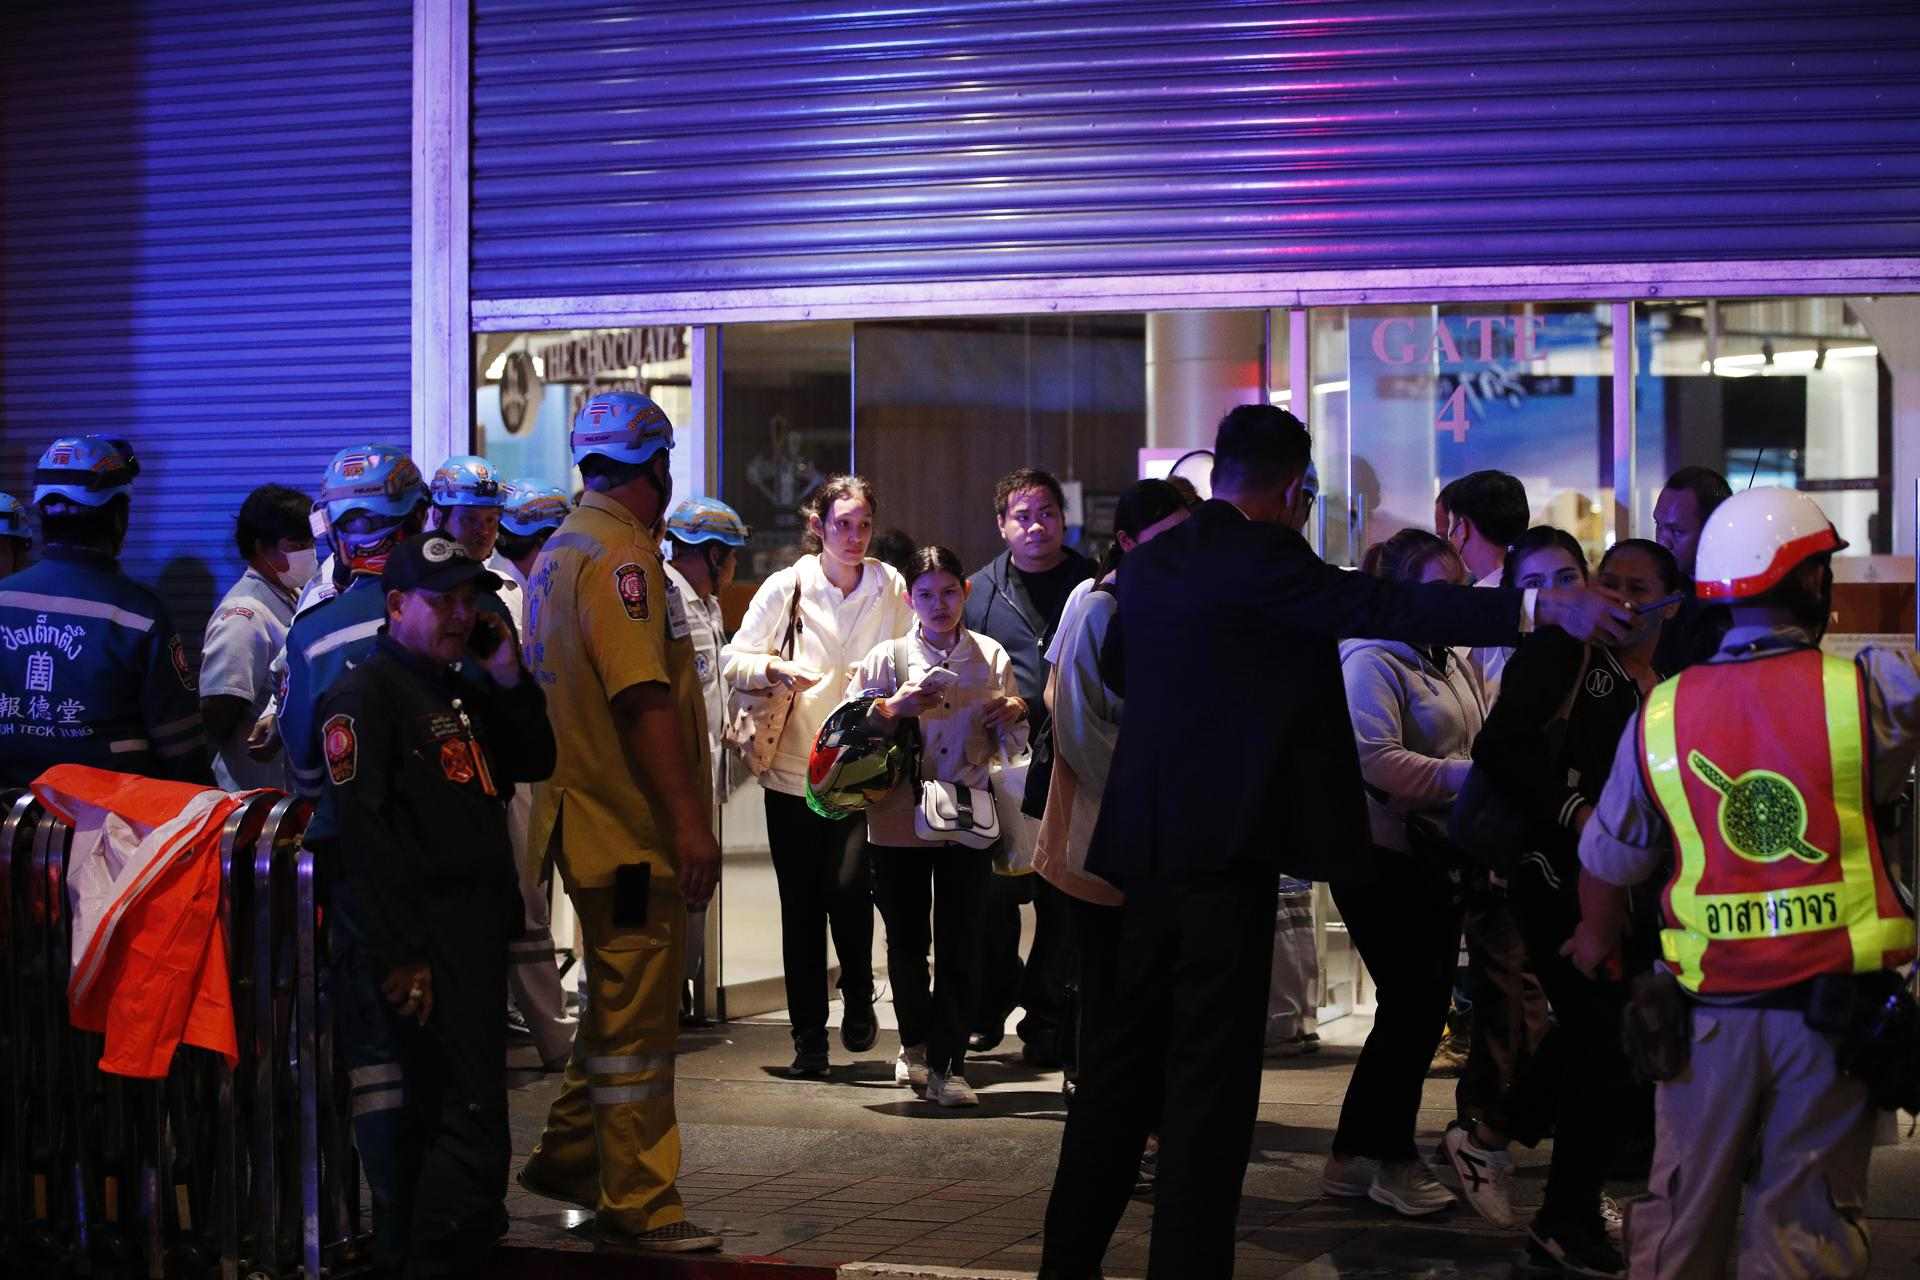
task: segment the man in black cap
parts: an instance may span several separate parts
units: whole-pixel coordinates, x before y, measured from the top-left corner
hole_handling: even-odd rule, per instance
[[[380,1261],[408,1277],[475,1274],[480,1257],[505,1229],[504,1197],[510,1154],[504,1071],[505,1027],[500,1012],[510,940],[520,932],[522,909],[505,815],[513,784],[549,777],[556,755],[543,694],[526,672],[512,628],[481,602],[501,581],[444,533],[416,534],[394,550],[382,574],[387,619],[371,652],[328,689],[317,715],[339,832],[322,852],[334,872],[333,948],[356,1121],[387,1112],[400,1129],[396,1167],[379,1169],[375,1194],[387,1203],[396,1229]],[[352,1046],[381,1047],[371,1060]]]

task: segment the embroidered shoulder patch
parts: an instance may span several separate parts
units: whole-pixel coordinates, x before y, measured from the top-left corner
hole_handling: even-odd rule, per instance
[[[636,562],[627,562],[614,569],[615,583],[625,611],[630,620],[645,621],[650,617],[646,576],[641,567]]]
[[[342,785],[353,780],[357,771],[357,736],[353,717],[344,713],[331,716],[322,726],[322,743],[331,781],[336,785]]]
[[[184,689],[190,692],[197,692],[197,675],[188,659],[181,639],[176,635],[171,638],[169,645],[169,657],[176,674]]]

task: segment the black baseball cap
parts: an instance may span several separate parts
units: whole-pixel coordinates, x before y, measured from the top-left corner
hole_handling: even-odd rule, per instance
[[[422,589],[437,592],[449,591],[464,583],[471,582],[484,591],[498,591],[503,580],[472,557],[459,542],[440,532],[427,532],[407,538],[391,552],[382,573],[382,589],[404,591]]]

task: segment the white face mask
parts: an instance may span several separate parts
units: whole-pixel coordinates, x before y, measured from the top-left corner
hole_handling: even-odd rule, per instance
[[[315,546],[287,552],[288,566],[285,571],[277,574],[284,586],[297,593],[316,575],[318,567],[318,554]]]

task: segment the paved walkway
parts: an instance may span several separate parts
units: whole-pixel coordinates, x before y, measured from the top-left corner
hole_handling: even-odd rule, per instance
[[[1041,1223],[1064,1115],[1057,1073],[1033,1072],[1007,1051],[969,1065],[983,1105],[975,1111],[946,1111],[919,1101],[891,1083],[892,1034],[851,1064],[836,1044],[835,1079],[825,1083],[791,1082],[776,1075],[791,1055],[783,1025],[732,1024],[683,1036],[677,1074],[686,1166],[681,1186],[693,1220],[722,1229],[728,1255],[794,1263],[796,1275],[826,1275],[843,1262],[925,1264],[1030,1274],[1037,1268]],[[1465,1208],[1412,1224],[1369,1202],[1333,1202],[1319,1196],[1318,1177],[1353,1061],[1365,1021],[1351,1018],[1326,1029],[1330,1043],[1319,1055],[1268,1065],[1241,1210],[1238,1277],[1501,1276],[1525,1274],[1523,1234],[1492,1229]],[[1876,1153],[1874,1175],[1875,1280],[1920,1273],[1920,1137]],[[593,1249],[583,1214],[518,1191],[511,1195],[512,1247],[575,1252]],[[1110,1277],[1144,1276],[1152,1206],[1138,1199],[1128,1208],[1106,1263]],[[547,1081],[514,1094],[515,1149],[523,1157],[534,1143],[556,1085]],[[1430,1149],[1451,1112],[1451,1081],[1429,1081],[1421,1120],[1423,1149]],[[1520,1199],[1536,1205],[1543,1185],[1547,1149],[1518,1152]]]

